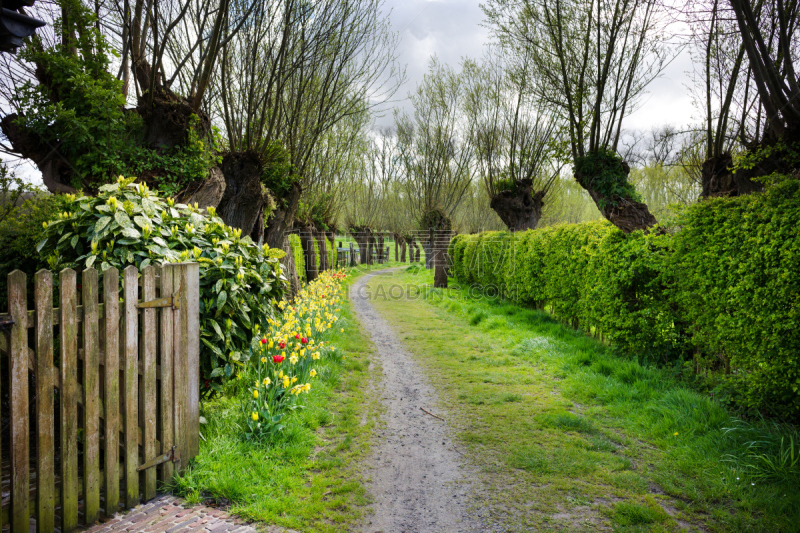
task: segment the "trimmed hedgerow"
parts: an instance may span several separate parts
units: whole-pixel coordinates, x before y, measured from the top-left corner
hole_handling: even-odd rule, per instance
[[[739,402],[749,407],[766,408],[800,418],[800,239],[798,231],[800,220],[800,182],[792,180],[781,183],[764,193],[732,198],[711,199],[689,209],[682,216],[683,229],[675,237],[671,266],[674,279],[670,298],[677,306],[683,319],[690,324],[693,345],[711,357],[720,357],[729,369],[729,378]]]
[[[458,236],[451,245],[455,276],[464,284],[499,287],[506,297],[530,306],[546,309],[562,321],[602,336],[618,348],[648,360],[668,364],[687,362],[685,366],[710,376],[736,405],[795,420],[800,419],[800,250],[797,226],[800,221],[800,182],[789,180],[758,194],[700,202],[683,210],[670,231],[624,234],[606,221],[558,226],[517,233],[497,232]]]

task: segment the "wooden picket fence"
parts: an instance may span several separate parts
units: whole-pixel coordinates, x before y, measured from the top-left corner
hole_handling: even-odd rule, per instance
[[[102,513],[108,516],[156,496],[157,480],[167,481],[199,451],[199,266],[195,263],[145,267],[141,273],[131,265],[124,270],[121,293],[119,272],[112,268],[102,272],[102,287],[98,287],[98,271],[90,267],[79,274],[69,268],[58,273],[57,290],[58,307],[54,307],[54,274],[44,269],[36,273],[34,281],[34,310],[29,310],[25,274],[17,270],[8,275],[8,315],[0,316],[0,327],[6,330],[0,343],[4,353],[0,386],[9,388],[0,415],[4,427],[2,443],[2,526],[10,525],[10,532],[27,532],[34,522],[38,533],[65,532],[93,523]]]

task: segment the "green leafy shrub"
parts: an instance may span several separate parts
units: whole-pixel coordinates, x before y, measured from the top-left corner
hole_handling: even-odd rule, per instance
[[[800,288],[800,240],[797,236],[800,219],[800,182],[786,178],[764,192],[733,198],[710,199],[688,207],[677,216],[674,231],[647,234],[635,232],[627,236],[606,221],[552,227],[517,233],[493,232],[457,237],[452,244],[455,277],[465,284],[505,286],[507,296],[521,303],[545,309],[563,321],[602,336],[622,350],[635,354],[641,359],[673,364],[691,360],[687,367],[708,375],[709,382],[738,406],[793,420],[800,420]]]
[[[122,269],[131,264],[141,269],[149,265],[193,261],[200,263],[201,377],[204,395],[222,390],[222,383],[231,377],[248,357],[254,327],[265,322],[274,315],[274,305],[282,297],[284,277],[279,262],[284,252],[255,245],[248,237],[242,238],[241,231],[225,225],[211,207],[205,216],[194,207],[176,203],[171,199],[165,200],[150,192],[145,184],[133,184],[133,178],[120,178],[117,183],[101,186],[97,197],[66,195],[68,203],[57,219],[46,224],[45,238],[36,246],[51,269],[97,267],[101,272],[110,267]]]
[[[295,234],[288,235],[288,239],[292,253],[293,254],[298,276],[300,280],[306,282],[305,259],[301,242],[299,236]]]
[[[0,210],[0,281],[0,309],[7,311],[7,287],[6,280],[9,273],[18,269],[28,274],[29,289],[33,287],[33,275],[43,264],[36,248],[44,233],[43,224],[62,212],[67,200],[61,195],[52,195],[42,190],[30,187],[18,178],[6,173],[4,167],[0,167],[0,197],[4,203]],[[33,291],[29,290],[28,294],[32,298]],[[29,198],[25,201],[23,194]]]
[[[716,198],[691,206],[682,213],[678,221],[683,229],[674,236],[674,254],[671,261],[671,275],[675,281],[670,295],[690,330],[692,344],[711,357],[723,361],[730,371],[728,378],[737,396],[736,402],[782,415],[800,416],[800,274],[800,240],[797,233],[800,220],[800,182],[788,179],[762,193],[730,198]]]

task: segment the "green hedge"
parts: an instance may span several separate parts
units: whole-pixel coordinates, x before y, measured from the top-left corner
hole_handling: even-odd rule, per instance
[[[456,236],[450,244],[454,276],[463,283],[492,289],[522,304],[547,310],[563,321],[603,337],[621,350],[664,364],[686,361],[686,367],[714,377],[711,382],[740,406],[799,421],[800,417],[800,192],[800,182],[788,181],[760,194],[704,201],[686,208],[666,232],[626,235],[605,221],[558,226],[517,233],[495,232]]]
[[[301,240],[299,236],[295,234],[289,234],[288,238],[294,259],[299,280],[302,282],[306,282],[305,261]]]

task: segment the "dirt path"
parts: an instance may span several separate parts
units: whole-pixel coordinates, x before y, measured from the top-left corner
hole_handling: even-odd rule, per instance
[[[383,371],[383,381],[379,387],[386,410],[386,426],[377,432],[377,441],[371,456],[368,488],[374,499],[374,513],[365,525],[364,533],[468,532],[483,531],[479,521],[468,509],[473,502],[466,469],[449,436],[449,429],[446,423],[422,411],[421,407],[437,415],[437,396],[419,367],[398,340],[390,327],[376,312],[369,301],[366,286],[375,275],[390,275],[390,269],[366,275],[352,286],[350,295],[359,318],[372,337]]]

